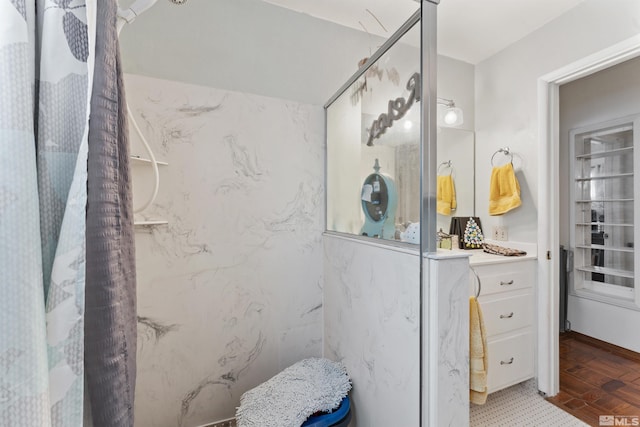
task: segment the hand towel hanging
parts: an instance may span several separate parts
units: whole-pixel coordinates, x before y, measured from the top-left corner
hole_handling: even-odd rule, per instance
[[[508,163],[498,167],[494,167],[492,171],[490,186],[489,215],[497,215],[501,215],[520,206],[521,204],[519,183],[515,175],[512,163]]]
[[[488,394],[487,389],[488,358],[485,326],[481,310],[476,297],[472,296],[470,299],[470,348],[469,360],[470,366],[470,402],[477,404],[485,404]]]

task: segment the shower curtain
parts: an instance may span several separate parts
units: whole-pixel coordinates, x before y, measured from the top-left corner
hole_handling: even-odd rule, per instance
[[[111,243],[108,231],[92,240],[87,239],[88,201],[92,200],[88,167],[92,160],[92,145],[103,143],[100,137],[90,133],[89,122],[102,123],[102,131],[117,132],[116,123],[95,120],[89,106],[97,105],[94,77],[100,75],[98,67],[116,68],[116,61],[96,63],[96,51],[106,46],[117,51],[117,42],[99,31],[96,15],[107,6],[106,22],[102,26],[115,26],[115,0],[0,0],[0,426],[82,426],[84,413],[84,394],[99,394],[113,386],[114,379],[110,375],[104,384],[91,383],[89,377],[97,378],[112,367],[103,365],[85,366],[85,341],[87,336],[98,337],[104,342],[115,335],[114,345],[119,345],[122,335],[127,335],[127,348],[118,350],[121,357],[110,361],[116,365],[126,365],[126,377],[114,380],[129,390],[128,413],[133,406],[132,383],[135,379],[135,364],[122,355],[135,355],[135,334],[108,326],[96,330],[95,319],[100,316],[123,317],[122,311],[131,310],[135,320],[135,298],[123,302],[117,310],[106,302],[97,315],[95,298],[104,282],[94,274],[89,278],[86,273],[96,270],[90,263],[105,263],[110,266],[132,263],[131,221],[127,214],[129,199],[120,197],[120,173],[101,178],[101,197],[119,200],[117,206],[99,218],[125,212],[116,234],[123,236],[124,255],[131,256],[130,261],[114,260],[114,253],[87,258],[94,248]],[[117,171],[128,170],[128,162],[116,154],[100,161],[118,163]],[[128,288],[124,295],[135,295],[135,277],[117,285]],[[119,425],[133,425],[133,417],[119,418]],[[92,298],[91,310],[85,310],[85,298]],[[123,320],[129,322],[132,314],[125,314]],[[85,373],[88,385],[85,391]]]
[[[129,147],[126,118],[126,107],[116,27],[117,5],[115,0],[99,0],[97,14],[96,64],[94,78],[89,135],[87,230],[87,268],[85,350],[88,392],[90,399],[94,425],[98,427],[133,426],[136,361],[136,335],[137,329],[133,221],[132,193],[129,171]]]

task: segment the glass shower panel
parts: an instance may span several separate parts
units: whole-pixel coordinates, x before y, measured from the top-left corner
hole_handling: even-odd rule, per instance
[[[420,24],[414,26],[401,37],[358,79],[327,107],[327,230],[389,240],[400,240],[419,244],[418,231],[414,237],[407,225],[420,221],[420,82]]]

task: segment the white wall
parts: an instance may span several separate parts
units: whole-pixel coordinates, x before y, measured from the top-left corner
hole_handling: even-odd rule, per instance
[[[537,242],[537,209],[539,197],[551,196],[538,193],[538,173],[546,173],[546,166],[538,163],[538,125],[537,80],[541,76],[637,34],[640,30],[640,3],[636,0],[586,0],[578,6],[538,30],[476,66],[476,135],[477,149],[476,172],[476,212],[481,218],[484,229],[490,230],[492,225],[508,225],[510,241]],[[488,212],[489,181],[491,169],[490,159],[495,150],[508,145],[514,153],[514,164],[522,191],[522,206],[502,217],[489,217]]]
[[[358,61],[374,52],[383,42],[381,38],[266,3],[260,0],[213,0],[190,1],[178,7],[165,0],[160,2],[122,31],[121,40],[124,69],[126,72],[201,85],[293,100],[322,106],[356,70]]]
[[[136,425],[151,427],[194,426],[234,416],[241,394],[302,358],[322,355],[322,254],[321,235],[324,226],[323,167],[323,109],[295,102],[132,75],[126,75],[128,102],[158,158],[170,164],[160,167],[161,185],[157,201],[144,217],[169,220],[168,225],[136,230],[139,329],[136,401]],[[147,196],[149,165],[133,164],[134,202],[137,206]],[[145,154],[134,133],[132,154]]]
[[[327,190],[332,195],[327,200],[327,229],[346,233],[359,234],[362,227],[362,210],[359,196],[362,184],[360,166],[362,152],[361,133],[362,112],[359,101],[355,106],[349,96],[341,96],[327,109],[326,116],[327,125],[326,129],[327,151],[327,176],[326,180]]]
[[[616,119],[635,114],[640,114],[640,58],[636,58],[589,76],[561,86],[560,91],[560,166],[560,199],[561,203],[560,236],[561,243],[569,247],[569,184],[574,181],[569,174],[570,161],[569,152],[569,132],[573,129]],[[640,351],[640,334],[637,327],[640,322],[640,311],[631,310],[570,295],[568,299],[568,319],[573,330],[634,351]]]

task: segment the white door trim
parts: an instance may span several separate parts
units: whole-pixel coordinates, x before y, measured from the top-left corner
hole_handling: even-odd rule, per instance
[[[640,56],[640,35],[630,38],[543,76],[538,79],[539,152],[538,172],[539,194],[538,237],[538,352],[537,357],[538,389],[549,396],[556,395],[559,391],[559,347],[558,343],[559,325],[559,223],[559,86],[597,72],[633,58]],[[552,255],[549,261],[547,254]]]

